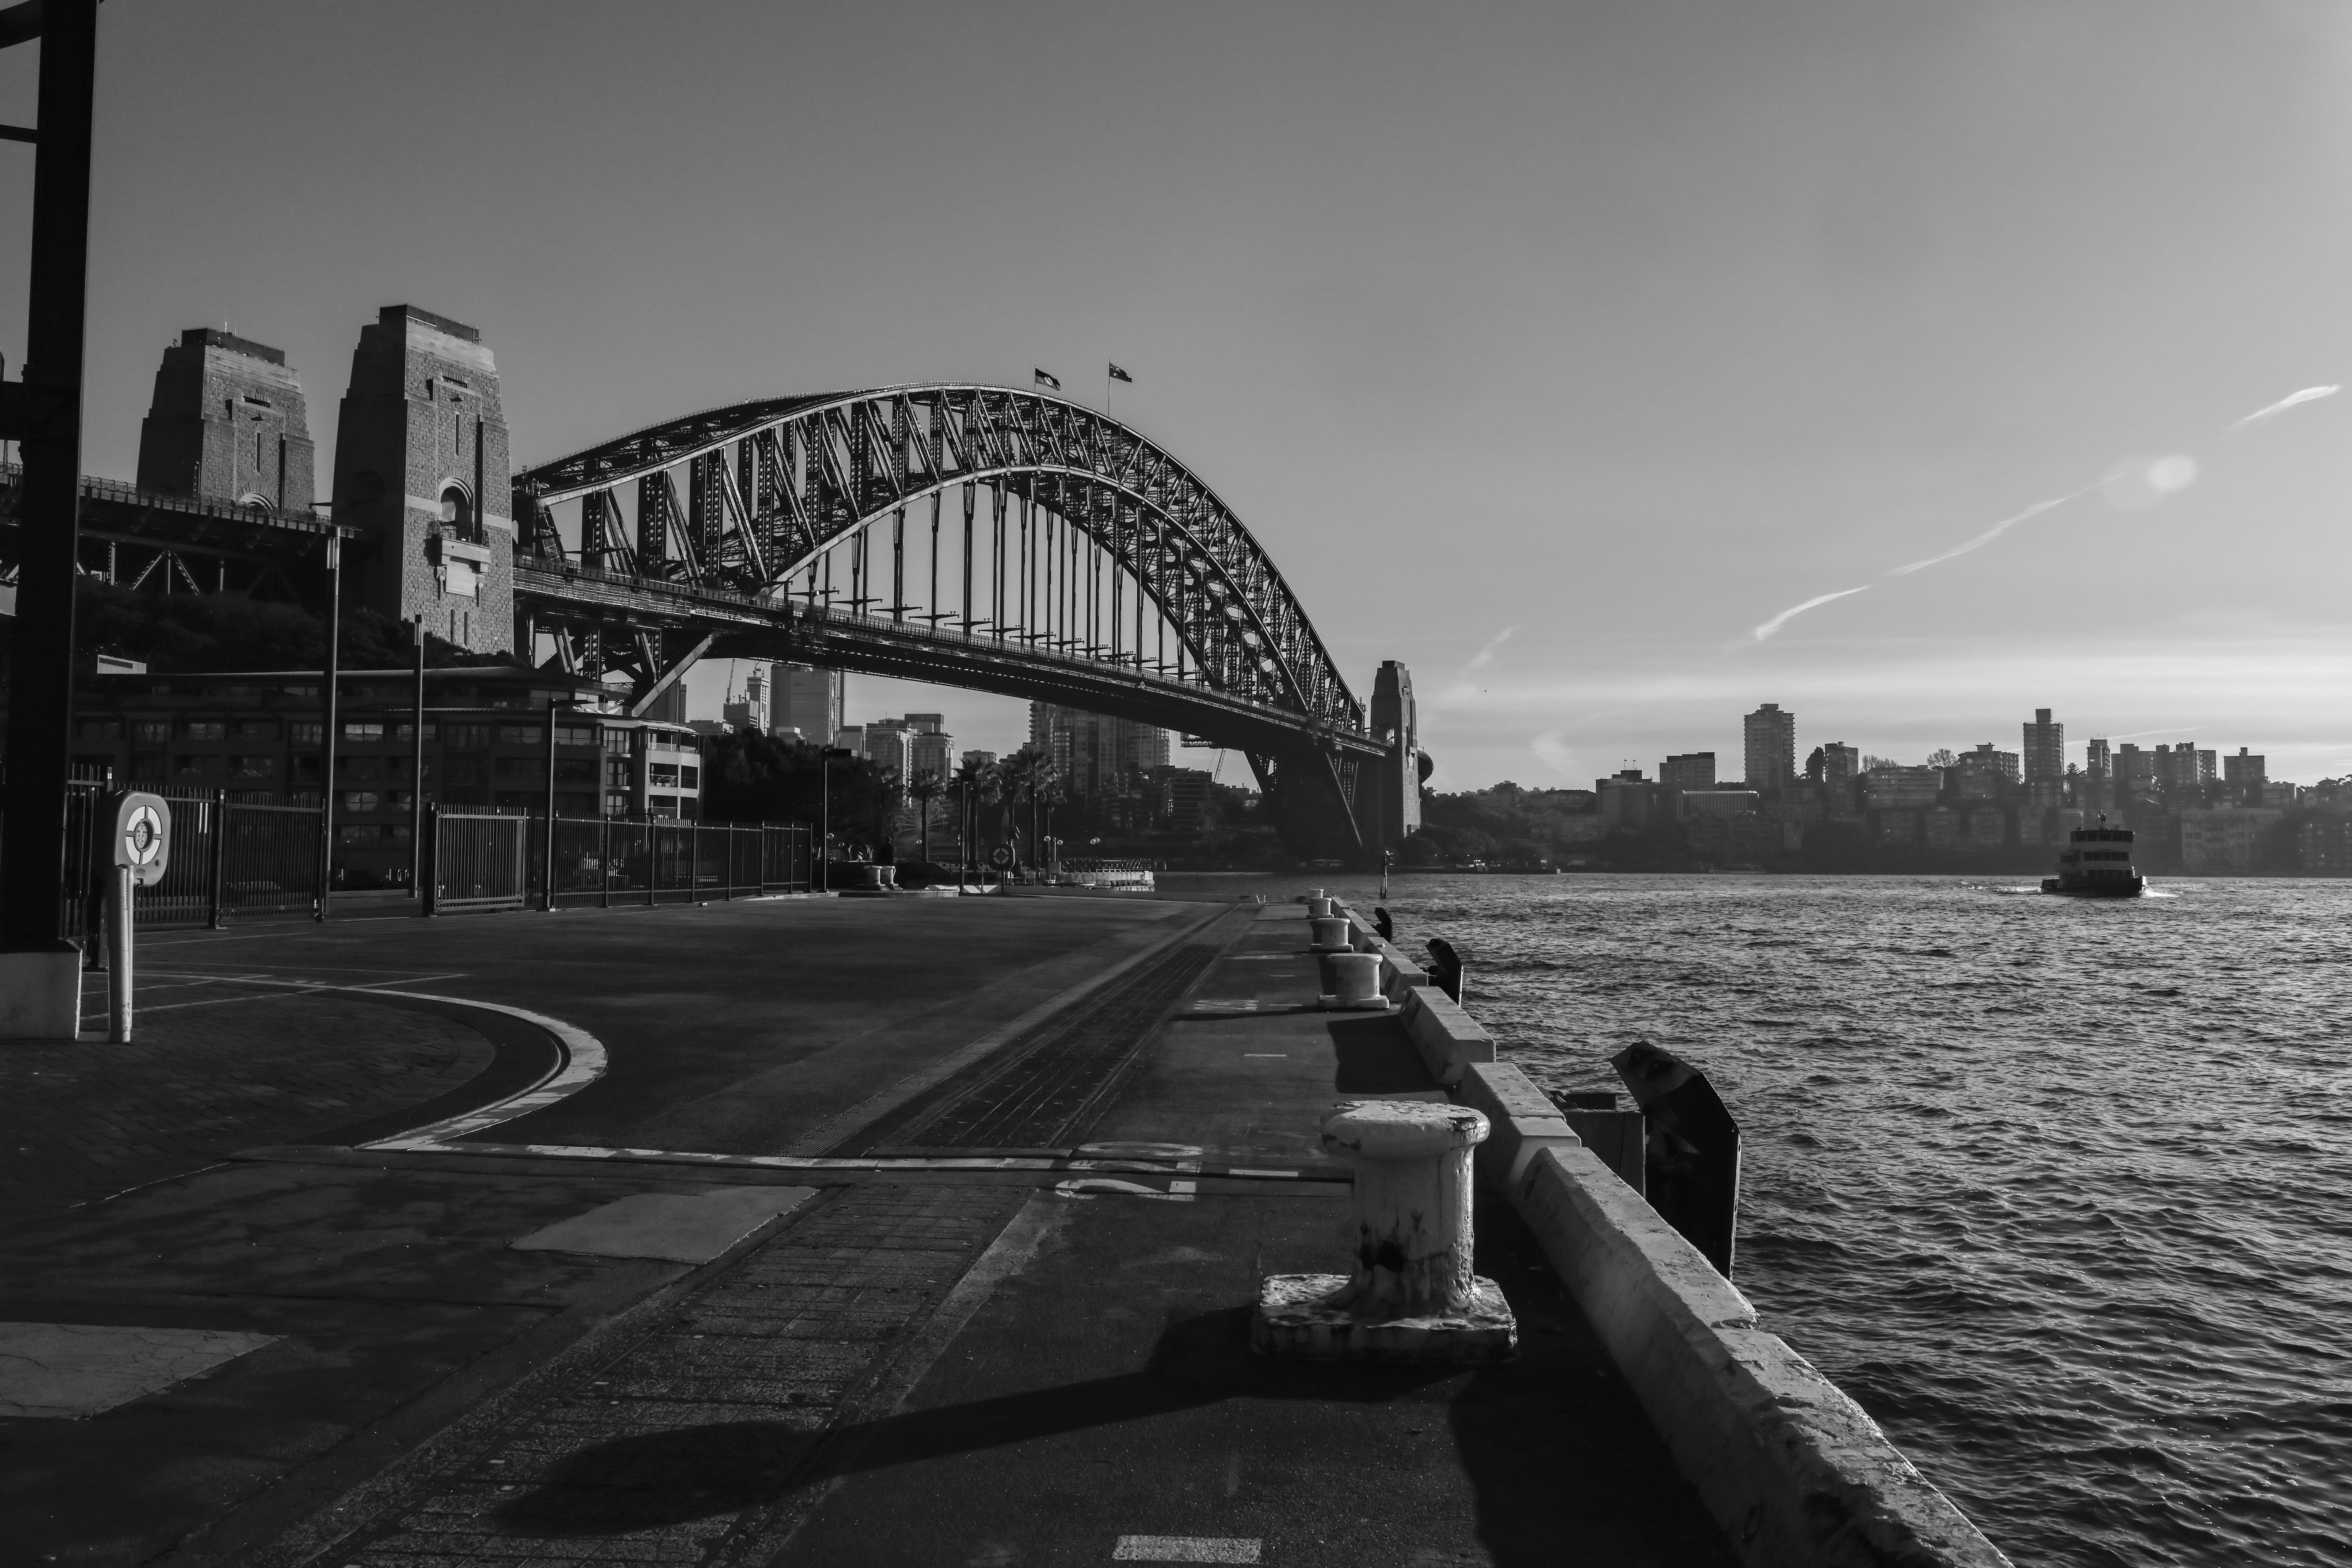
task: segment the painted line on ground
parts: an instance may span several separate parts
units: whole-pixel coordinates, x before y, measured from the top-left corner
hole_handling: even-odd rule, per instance
[[[1262,1540],[1257,1538],[1211,1538],[1132,1535],[1120,1535],[1111,1555],[1111,1561],[1169,1563],[1257,1564],[1262,1561]]]

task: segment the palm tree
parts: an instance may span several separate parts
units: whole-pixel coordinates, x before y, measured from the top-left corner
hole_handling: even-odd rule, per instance
[[[927,866],[929,862],[929,812],[931,802],[945,791],[946,784],[938,772],[929,767],[915,772],[907,787],[907,794],[917,802],[919,815],[919,858]]]
[[[959,794],[958,838],[959,886],[962,886],[963,871],[971,863],[978,837],[977,797],[984,781],[984,769],[968,759],[960,763],[949,784]]]
[[[1014,814],[1023,797],[1030,791],[1040,757],[1034,747],[1025,746],[999,761],[998,765],[1003,795],[1006,808],[1007,841],[1015,841],[1017,837],[1013,830]],[[1017,868],[1021,858],[1017,842],[1013,842],[1014,862]]]

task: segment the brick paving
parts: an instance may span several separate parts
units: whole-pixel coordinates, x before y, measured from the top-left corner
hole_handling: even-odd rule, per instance
[[[390,1490],[394,1500],[331,1543],[282,1562],[367,1568],[424,1568],[443,1563],[732,1563],[765,1562],[813,1498],[826,1431],[877,1414],[897,1399],[896,1355],[1029,1194],[1024,1188],[866,1185],[844,1189],[633,1333],[506,1407],[479,1412],[421,1454]]]
[[[131,1045],[0,1042],[0,1226],[89,1203],[136,1186],[202,1168],[237,1148],[312,1140],[342,1127],[432,1100],[478,1074],[496,1054],[483,1036],[446,1017],[344,994],[273,991],[217,1005],[156,1009],[141,1016]]]

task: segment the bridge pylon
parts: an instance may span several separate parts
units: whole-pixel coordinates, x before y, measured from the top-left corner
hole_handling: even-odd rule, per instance
[[[514,646],[513,562],[516,528],[511,518],[509,439],[495,361],[475,328],[412,306],[394,305],[362,329],[340,414],[332,500],[334,520],[360,530],[364,542],[347,573],[351,603],[399,620],[422,618],[428,631],[477,652],[504,652]]]

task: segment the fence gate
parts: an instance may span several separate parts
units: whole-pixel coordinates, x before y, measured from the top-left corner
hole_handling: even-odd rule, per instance
[[[525,909],[530,889],[529,853],[531,844],[531,819],[522,816],[450,811],[437,808],[432,819],[434,872],[430,887],[430,914]]]

